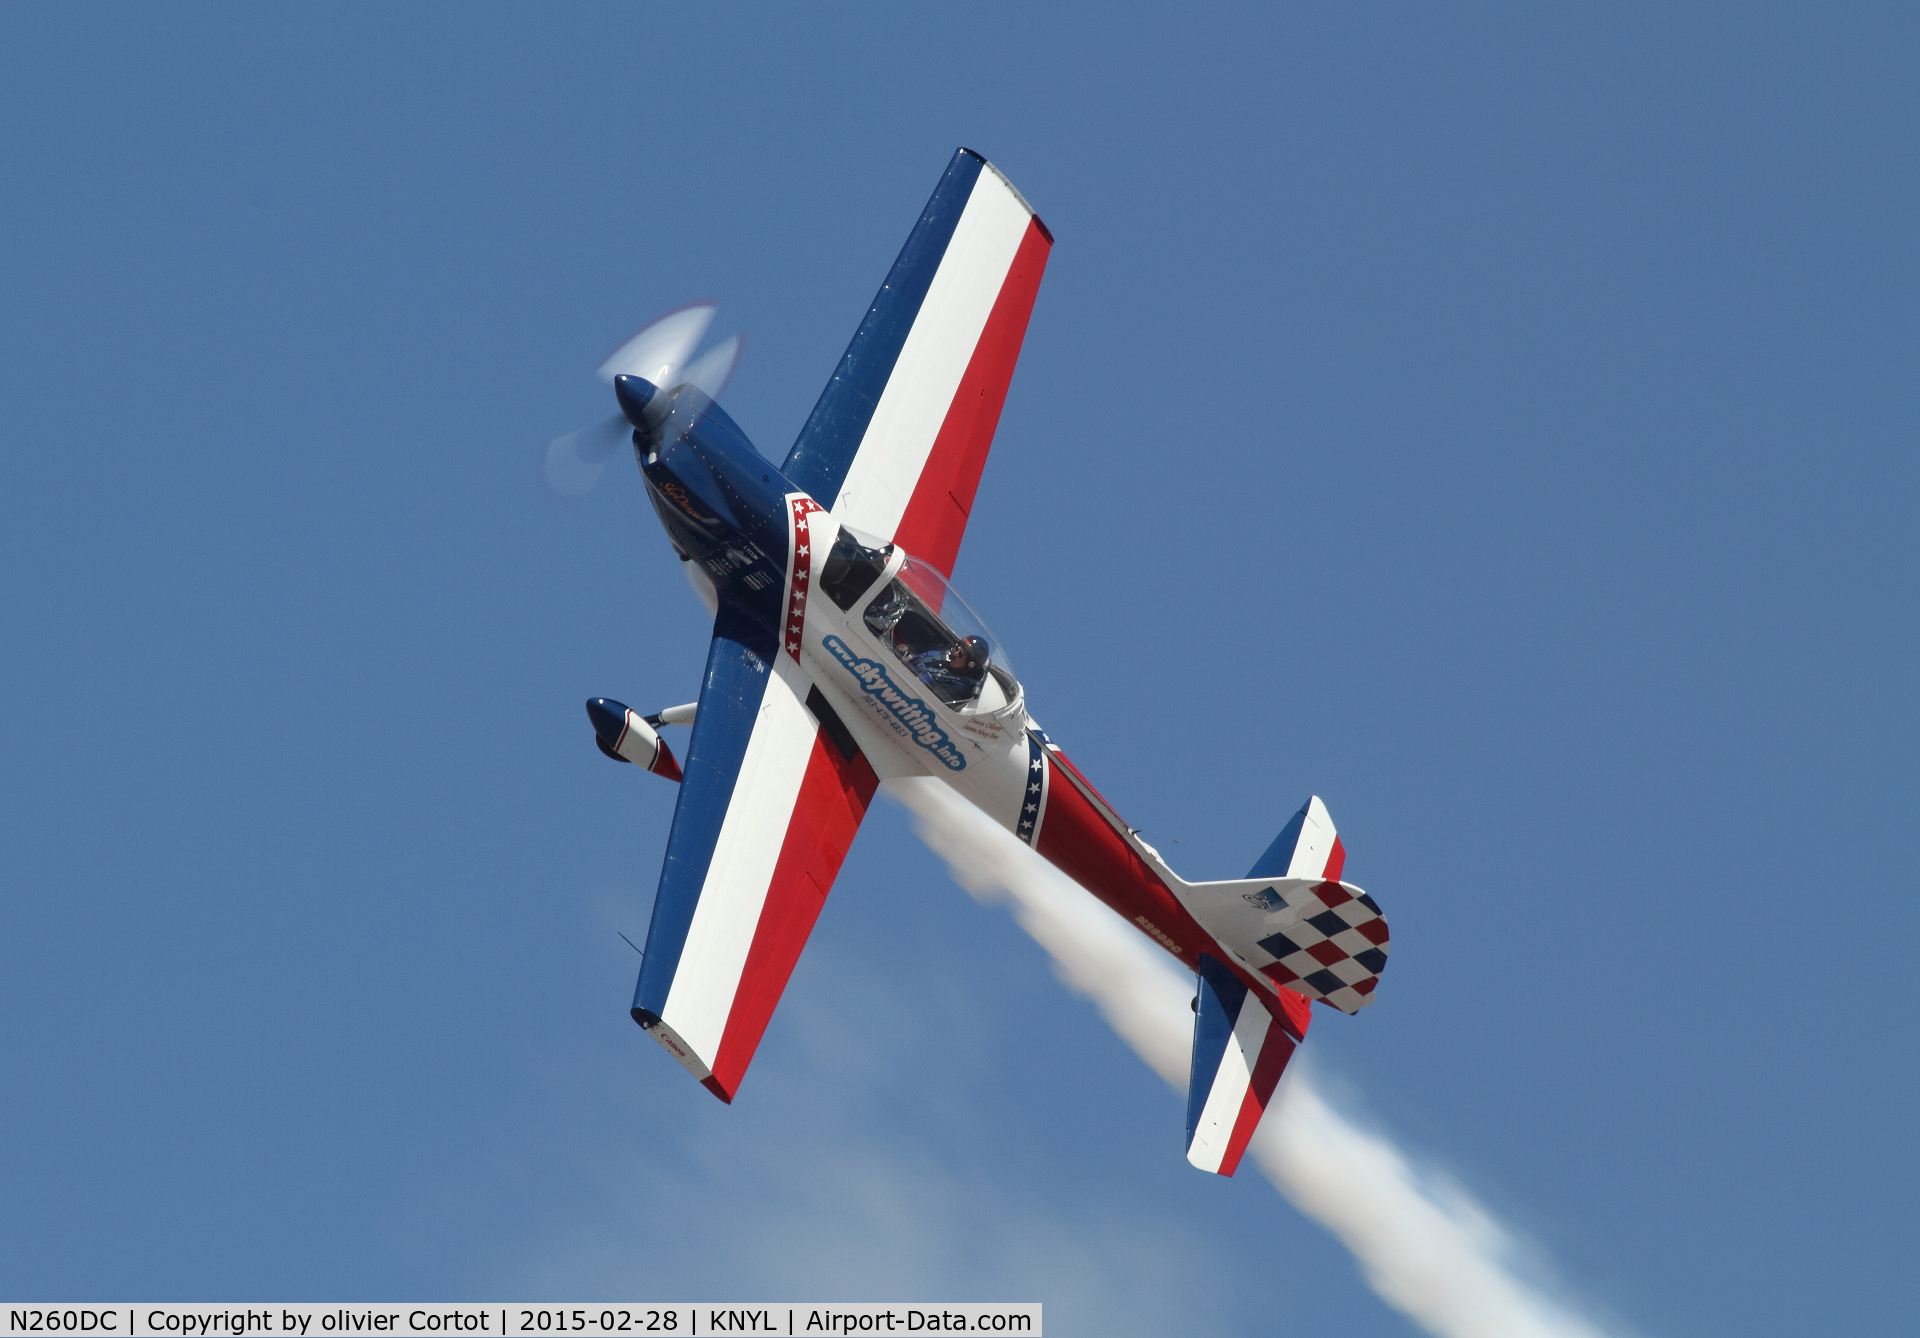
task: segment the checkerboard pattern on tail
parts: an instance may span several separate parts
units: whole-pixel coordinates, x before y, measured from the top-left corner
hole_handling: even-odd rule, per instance
[[[1370,1003],[1389,952],[1388,926],[1376,902],[1359,888],[1336,881],[1307,882],[1284,879],[1247,896],[1249,900],[1278,912],[1271,922],[1277,927],[1245,950],[1249,961],[1275,982],[1351,1014]],[[1277,898],[1284,905],[1272,908],[1270,898]]]

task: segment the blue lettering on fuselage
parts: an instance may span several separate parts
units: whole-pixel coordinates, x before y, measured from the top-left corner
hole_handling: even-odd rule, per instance
[[[822,642],[824,648],[856,679],[866,697],[880,706],[904,726],[909,737],[954,771],[965,769],[966,760],[959,747],[938,727],[936,714],[924,701],[900,689],[891,679],[884,667],[870,660],[854,655],[838,637],[829,635]]]

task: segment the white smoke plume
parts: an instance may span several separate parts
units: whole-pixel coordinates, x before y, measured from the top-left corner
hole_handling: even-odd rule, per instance
[[[1297,1059],[1249,1148],[1262,1172],[1296,1208],[1331,1231],[1351,1251],[1377,1295],[1431,1333],[1446,1338],[1603,1338],[1605,1331],[1516,1274],[1517,1242],[1486,1209],[1442,1175],[1423,1167],[1379,1134],[1358,1127],[1327,1102]],[[1192,981],[1166,955],[1046,862],[936,780],[889,782],[889,791],[914,811],[918,832],[966,891],[982,902],[1007,901],[1016,921],[1050,954],[1061,981],[1093,1001],[1116,1031],[1183,1098],[1190,1071]]]

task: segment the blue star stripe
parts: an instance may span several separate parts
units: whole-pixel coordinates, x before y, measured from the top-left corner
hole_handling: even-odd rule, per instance
[[[1042,744],[1035,731],[1029,731],[1028,738],[1031,780],[1026,790],[1026,799],[1018,829],[1018,836],[1031,846],[1035,843],[1043,817],[1048,776]]]

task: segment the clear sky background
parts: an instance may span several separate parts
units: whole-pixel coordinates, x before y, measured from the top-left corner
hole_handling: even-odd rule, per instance
[[[1005,916],[962,895],[895,806],[876,806],[733,1108],[703,1092],[626,1017],[643,935],[675,789],[598,756],[581,703],[601,694],[651,710],[695,696],[707,626],[625,462],[582,504],[542,491],[539,444],[613,409],[593,365],[642,320],[704,295],[752,338],[727,406],[771,458],[785,453],[956,144],[983,151],[1028,195],[1058,238],[955,579],[1009,647],[1038,718],[1188,877],[1240,876],[1309,792],[1325,797],[1396,938],[1378,1007],[1314,1026],[1317,1072],[1526,1233],[1574,1295],[1649,1336],[1885,1332],[1910,1325],[1915,1297],[1916,595],[1918,21],[1910,5],[1373,5],[1228,9],[961,7],[5,7],[0,34],[0,1295],[46,1299],[1041,1299],[1052,1333],[1407,1334],[1341,1248],[1250,1173],[1224,1183],[1184,1164],[1182,1106]]]

